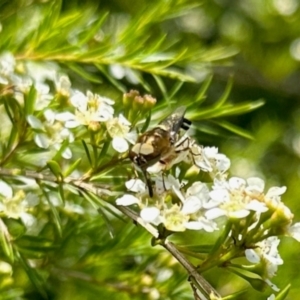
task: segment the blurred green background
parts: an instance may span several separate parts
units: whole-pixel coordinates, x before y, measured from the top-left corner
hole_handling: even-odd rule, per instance
[[[282,199],[295,215],[295,220],[300,221],[299,199],[300,189],[300,105],[300,3],[296,0],[239,0],[189,1],[192,8],[182,13],[180,7],[188,1],[148,1],[112,0],[106,1],[61,1],[61,15],[75,12],[85,18],[91,15],[99,17],[108,12],[106,27],[113,45],[113,34],[130,20],[142,20],[148,10],[165,2],[179,7],[178,12],[166,12],[164,17],[145,29],[150,40],[161,33],[166,33],[168,41],[176,41],[178,47],[185,47],[192,52],[196,49],[203,49],[203,61],[194,65],[187,58],[179,63],[179,67],[186,68],[196,81],[184,83],[179,92],[182,98],[192,100],[206,77],[213,73],[213,79],[208,90],[206,104],[212,104],[222,95],[231,77],[234,83],[228,100],[232,103],[261,99],[265,100],[265,106],[246,114],[223,119],[251,133],[254,139],[247,139],[216,127],[210,120],[192,120],[198,129],[197,140],[202,144],[216,146],[232,160],[231,175],[245,177],[258,176],[265,179],[267,187],[285,185],[288,189]],[[98,296],[104,299],[191,299],[191,293],[183,271],[162,249],[150,247],[150,237],[140,229],[116,220],[113,224],[116,235],[113,239],[109,236],[103,220],[99,217],[81,224],[74,218],[74,232],[70,234],[74,239],[67,239],[63,247],[52,253],[52,267],[48,282],[49,289],[54,291],[50,299],[93,299]],[[34,17],[42,16],[51,1],[10,1],[0,0],[0,51],[8,50],[21,59],[28,59],[34,52],[28,40],[21,37],[34,26]],[[109,63],[103,65],[102,73],[84,62],[81,67],[102,79],[100,84],[79,76],[72,64],[62,58],[55,60],[70,77],[73,84],[82,90],[89,89],[112,98],[121,98],[122,90],[138,89],[142,93],[150,93],[159,100],[164,98],[164,93],[157,80],[143,70],[139,70],[140,82],[125,78],[116,79],[112,74]],[[284,262],[273,281],[282,288],[289,283],[293,285],[288,299],[297,299],[300,291],[300,245],[294,240],[283,238],[280,249]],[[35,289],[31,287],[21,270],[15,276],[14,285],[3,284],[3,299],[40,299]],[[247,289],[248,284],[225,271],[213,270],[206,274],[206,278],[225,295],[233,289]],[[69,266],[73,258],[81,255],[76,252],[93,245],[77,262],[76,268],[62,273],[54,264]],[[266,299],[269,294],[261,294],[250,289],[235,299]],[[166,90],[171,89],[177,81],[169,76],[162,76]],[[37,53],[47,53],[47,43],[39,46]],[[147,48],[148,40],[140,36],[141,47]],[[202,236],[189,236],[191,244]],[[6,292],[11,285],[15,294]],[[154,288],[151,293],[142,287]],[[134,44],[131,44],[132,56],[134,57]],[[26,294],[18,293],[25,287]],[[11,33],[12,39],[8,42],[7,36]],[[49,60],[46,54],[40,60]],[[1,37],[5,32],[6,36],[5,42]],[[161,294],[157,298],[156,287]]]

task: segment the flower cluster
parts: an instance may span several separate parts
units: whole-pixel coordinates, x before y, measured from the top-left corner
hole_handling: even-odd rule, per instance
[[[230,166],[230,160],[216,148],[200,146],[186,134],[174,145],[175,151],[163,162],[155,162],[145,170],[151,177],[155,192],[153,197],[149,197],[146,184],[139,179],[132,179],[126,182],[126,186],[129,192],[123,195],[116,200],[117,205],[127,206],[132,205],[138,206],[141,219],[156,226],[161,225],[170,232],[180,232],[188,230],[201,230],[209,233],[222,229],[225,222],[231,225],[227,241],[235,241],[235,247],[244,250],[244,255],[255,268],[260,270],[257,274],[277,292],[278,288],[270,280],[276,273],[278,265],[283,263],[277,250],[279,242],[278,235],[284,235],[291,236],[300,242],[300,223],[292,224],[293,215],[280,199],[285,192],[287,187],[272,187],[265,193],[265,184],[262,179],[254,177],[246,179],[235,177],[228,178],[227,172]],[[189,181],[183,178],[180,183],[181,166],[187,163],[200,171],[208,173],[213,178],[213,184],[208,184],[201,181]],[[229,260],[235,259],[234,255],[229,257]]]
[[[14,87],[5,92],[13,93],[14,98],[18,101],[20,105],[24,106],[32,88],[35,92],[35,96],[33,100],[33,109],[26,117],[27,121],[33,132],[33,140],[39,148],[57,151],[63,146],[62,157],[69,160],[72,156],[71,147],[65,146],[73,143],[74,139],[73,130],[81,126],[85,126],[90,132],[99,132],[102,123],[108,134],[112,139],[112,146],[117,152],[122,153],[126,152],[129,147],[129,143],[134,143],[136,139],[136,133],[131,131],[131,124],[124,115],[120,114],[118,118],[114,116],[114,101],[110,99],[88,91],[84,94],[77,90],[71,88],[71,84],[69,78],[65,75],[58,75],[58,66],[54,64],[50,65],[27,62],[21,63],[16,61],[14,57],[11,53],[5,53],[0,56],[0,87]],[[125,97],[126,106],[131,94],[134,94],[140,103],[144,98],[137,93],[130,92],[129,97]],[[154,100],[145,95],[145,103],[150,103]],[[52,91],[48,83],[51,80],[54,84],[55,90]],[[67,104],[67,111],[66,105],[62,106],[63,102]],[[150,108],[153,103],[148,105]],[[62,107],[63,111],[59,108]]]
[[[287,206],[281,201],[281,196],[286,192],[286,187],[271,187],[265,193],[265,184],[262,179],[253,177],[246,179],[227,176],[231,161],[215,147],[203,147],[187,134],[181,135],[175,131],[176,139],[172,136],[172,143],[163,160],[157,160],[157,156],[142,170],[146,178],[147,185],[141,179],[131,179],[125,183],[128,192],[116,199],[117,205],[126,206],[135,205],[143,222],[163,227],[169,232],[182,232],[188,230],[196,230],[210,233],[229,227],[228,235],[224,237],[224,249],[239,248],[233,255],[227,257],[231,260],[243,254],[259,276],[277,292],[278,288],[269,280],[276,274],[278,266],[283,263],[277,249],[279,242],[278,235],[291,236],[300,242],[300,223],[293,223],[293,215]],[[1,126],[12,131],[10,144],[14,147],[20,142],[28,143],[48,152],[52,158],[59,152],[64,159],[72,160],[75,138],[87,139],[94,148],[94,158],[97,164],[99,157],[97,151],[106,141],[114,155],[120,153],[119,157],[125,158],[132,145],[137,145],[137,132],[135,128],[143,117],[155,104],[156,99],[149,95],[142,96],[136,91],[127,92],[123,98],[123,111],[116,113],[117,109],[113,100],[88,91],[85,94],[72,88],[69,78],[65,75],[58,75],[58,66],[28,62],[19,64],[10,52],[0,55],[0,94],[12,94],[12,100],[6,107],[10,119],[9,126]],[[38,197],[30,192],[31,184],[26,183],[26,189],[19,186],[11,186],[4,181],[0,181],[0,211],[5,217],[21,219],[28,231],[35,232],[35,224],[39,222],[32,212],[45,196]],[[84,214],[82,207],[66,200],[64,209],[79,214]],[[60,200],[46,188],[47,206],[56,207]],[[144,150],[145,157],[155,150],[153,144],[145,148],[140,140],[136,151]],[[212,178],[211,183],[201,181],[207,174]],[[149,183],[154,191],[154,197],[149,197]],[[20,132],[13,131],[14,120],[19,126],[15,126]],[[45,167],[46,161],[38,161],[41,166]],[[17,109],[24,108],[24,112],[17,113]],[[14,150],[8,149],[8,158]]]

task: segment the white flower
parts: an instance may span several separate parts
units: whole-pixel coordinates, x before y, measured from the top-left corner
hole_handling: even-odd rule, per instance
[[[8,198],[12,198],[13,194],[13,190],[12,190],[11,186],[9,186],[6,182],[2,181],[0,181],[0,193],[3,197]]]
[[[181,211],[179,206],[175,204],[170,208],[165,209],[162,213],[163,221],[165,228],[171,231],[178,232],[182,232],[186,230],[185,224],[189,221],[189,216],[185,214]]]
[[[0,209],[7,217],[16,219],[21,218],[25,218],[27,208],[30,207],[35,206],[38,202],[37,196],[31,193],[25,194],[24,190],[19,190],[14,193],[13,188],[3,181],[0,181]]]
[[[66,97],[69,97],[70,95],[71,87],[71,83],[69,77],[65,75],[63,75],[56,78],[54,82],[57,93],[58,93]]]
[[[94,94],[89,91],[88,90],[86,96],[82,93],[77,90],[71,98],[71,103],[76,109],[76,116],[79,123],[85,125],[89,125],[90,122],[105,122],[113,117],[114,110],[112,106],[115,103],[111,99]]]
[[[293,224],[292,226],[288,227],[287,232],[288,234],[299,242],[300,242],[300,222]]]
[[[193,143],[190,148],[191,150],[190,152],[193,158],[194,163],[202,170],[206,172],[212,172],[222,174],[226,172],[229,169],[230,165],[230,161],[224,154],[218,153],[218,148],[214,147],[204,147],[200,146],[195,143]]]
[[[130,128],[131,124],[121,113],[118,118],[114,118],[107,121],[106,124],[107,130],[109,134],[112,138],[112,145],[115,150],[120,153],[124,153],[125,152],[129,149],[129,145],[128,142],[132,143],[131,144],[135,143],[136,139],[136,135],[134,132],[130,132]]]
[[[56,151],[60,149],[64,141],[66,140],[70,143],[74,142],[74,137],[72,132],[67,128],[64,127],[62,123],[56,120],[56,116],[57,116],[55,112],[49,109],[47,109],[44,113],[45,122],[44,120],[43,124],[39,119],[32,115],[29,115],[27,118],[28,123],[33,129],[35,133],[34,140],[37,146],[41,148],[48,149],[51,145]],[[66,147],[61,155],[66,159],[70,159],[72,157],[72,153],[69,147]]]
[[[160,195],[167,191],[171,190],[172,189],[180,189],[181,185],[178,179],[173,176],[170,174],[167,175],[169,176],[165,176],[161,174],[158,174],[155,180],[155,189],[157,194]],[[147,170],[148,172],[148,169]]]
[[[9,82],[9,80],[13,73],[15,68],[16,63],[15,60],[14,56],[10,53],[8,52],[4,52],[0,57],[0,84],[8,84]]]
[[[209,192],[207,185],[201,182],[194,182],[192,186],[188,188],[184,196],[181,190],[174,186],[173,185],[173,189],[176,194],[182,203],[181,214],[189,216],[189,220],[185,220],[184,226],[186,229],[197,230],[204,230],[208,232],[212,232],[218,229],[217,224],[213,221],[206,218],[205,213],[213,205],[208,201],[210,201]]]
[[[224,181],[215,179],[213,189],[209,194],[212,200],[217,206],[206,213],[207,219],[214,219],[223,215],[226,215],[231,218],[243,218],[249,215],[250,211],[254,211],[259,214],[267,211],[268,209],[264,201],[261,201],[260,193],[258,193],[258,190],[261,190],[257,185],[258,180],[251,179],[250,181],[246,182],[243,178],[233,177],[228,180],[229,181]],[[254,184],[253,186],[250,184]]]
[[[277,205],[281,203],[281,195],[285,193],[287,188],[284,186],[282,187],[271,187],[268,191],[265,197],[266,197],[266,202],[271,205],[276,207]]]
[[[280,290],[275,285],[271,283],[269,279],[275,276],[277,271],[278,265],[282,265],[283,261],[280,256],[277,248],[280,242],[280,241],[277,237],[273,236],[266,239],[256,244],[256,247],[252,249],[245,249],[245,255],[249,262],[256,264],[260,263],[265,267],[265,273],[261,275],[265,281],[276,291]]]
[[[79,91],[75,91],[71,97],[70,101],[72,105],[75,109],[75,114],[68,112],[60,113],[59,117],[61,121],[65,122],[65,126],[68,128],[75,128],[81,125],[84,125],[92,128],[100,122],[105,122],[113,117],[114,109],[112,106],[115,103],[111,99],[94,94],[89,91],[87,91],[86,95]],[[65,88],[68,88],[68,83],[65,79],[64,82]]]

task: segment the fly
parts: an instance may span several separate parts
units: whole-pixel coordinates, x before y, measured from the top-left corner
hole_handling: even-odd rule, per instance
[[[150,177],[147,168],[158,162],[165,164],[170,156],[174,155],[176,148],[176,144],[180,138],[180,129],[188,130],[192,122],[184,117],[186,110],[184,106],[178,108],[170,115],[164,119],[154,128],[142,134],[138,139],[135,145],[130,149],[129,156],[133,163],[140,168],[144,175],[148,188],[150,197],[153,197],[153,190]]]

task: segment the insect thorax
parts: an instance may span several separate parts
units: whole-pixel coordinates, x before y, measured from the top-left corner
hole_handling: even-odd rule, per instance
[[[141,167],[145,166],[149,166],[155,163],[159,160],[161,156],[168,152],[170,147],[173,144],[170,140],[170,136],[169,132],[159,127],[154,128],[154,129],[147,132],[139,137],[136,144],[131,148],[129,155],[130,159],[137,165]]]

